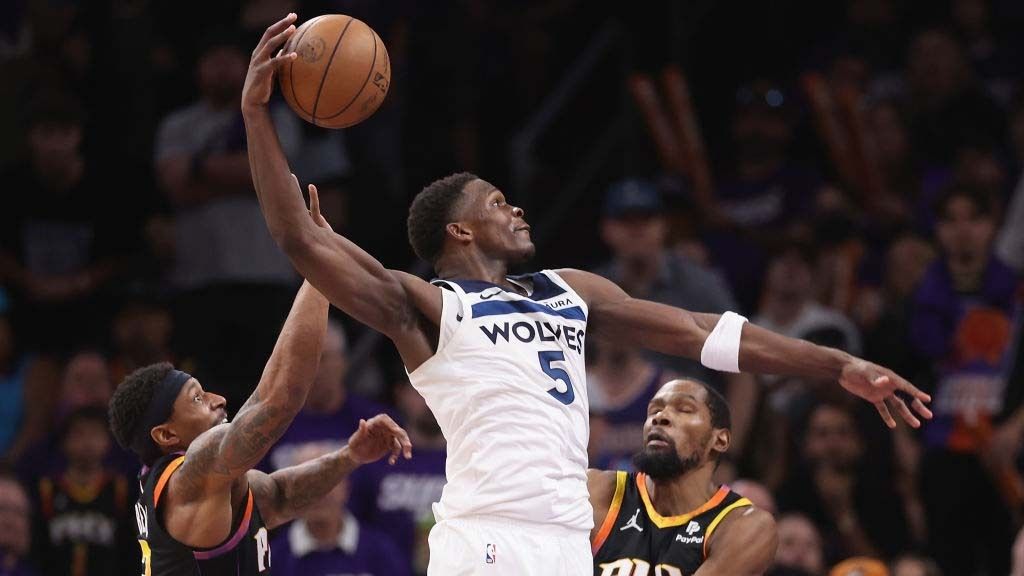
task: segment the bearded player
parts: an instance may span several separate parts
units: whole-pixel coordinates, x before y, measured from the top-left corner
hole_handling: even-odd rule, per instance
[[[229,422],[223,397],[203,389],[198,380],[164,362],[136,370],[121,383],[110,401],[111,428],[119,443],[136,454],[145,466],[140,475],[140,496],[135,509],[144,576],[197,575],[251,576],[270,574],[271,558],[267,530],[286,522],[323,497],[358,465],[377,460],[390,452],[392,464],[401,452],[408,459],[412,449],[405,431],[384,414],[362,422],[345,448],[306,463],[267,474],[252,469],[290,425],[303,405],[316,373],[328,316],[328,301],[306,282],[299,291],[260,382],[233,420]]]
[[[848,390],[873,403],[887,424],[894,426],[891,409],[915,427],[920,423],[897,392],[907,395],[917,413],[927,418],[929,397],[891,371],[837,350],[785,337],[749,324],[739,314],[701,314],[633,298],[605,278],[577,270],[546,271],[509,277],[509,267],[533,257],[534,247],[522,209],[509,204],[499,188],[471,174],[456,174],[430,184],[412,201],[407,228],[414,252],[432,264],[438,278],[432,282],[384,266],[357,245],[312,220],[280,146],[268,109],[275,68],[297,56],[279,49],[294,31],[294,13],[267,29],[253,53],[241,100],[253,181],[270,232],[300,273],[346,313],[389,337],[398,350],[414,387],[424,396],[448,442],[447,485],[434,509],[437,523],[429,535],[431,576],[486,574],[522,576],[548,574],[584,576],[593,572],[589,536],[594,522],[587,489],[588,405],[583,354],[585,338],[594,335],[700,361],[711,369],[797,375],[820,379],[837,379]],[[317,190],[310,185],[311,204]]]
[[[724,486],[715,486],[711,480],[719,458],[729,447],[731,422],[729,406],[719,392],[701,382],[685,379],[666,382],[649,403],[642,450],[633,458],[638,473],[588,470],[588,483],[594,515],[592,541],[594,576],[620,576],[638,574],[669,576],[740,576],[763,573],[774,559],[777,543],[774,519],[768,512],[753,508],[751,502]]]

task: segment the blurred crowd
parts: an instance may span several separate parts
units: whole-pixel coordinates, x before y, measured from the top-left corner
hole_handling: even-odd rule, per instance
[[[135,368],[168,359],[239,408],[258,379],[300,280],[268,234],[253,193],[238,100],[251,48],[267,25],[292,10],[303,20],[328,11],[351,14],[371,24],[387,44],[395,73],[387,101],[370,121],[346,131],[327,131],[305,124],[277,99],[271,105],[283,148],[300,180],[317,183],[327,220],[391,268],[412,268],[402,223],[412,194],[432,179],[465,168],[505,187],[515,180],[508,142],[572,72],[583,47],[605,22],[615,24],[614,56],[535,151],[523,194],[527,219],[536,222],[574,179],[574,160],[594,142],[589,128],[620,114],[629,120],[569,214],[538,234],[538,266],[587,267],[616,281],[631,294],[701,312],[737,311],[771,330],[849,351],[892,368],[932,395],[935,418],[918,429],[886,429],[870,406],[854,401],[833,382],[711,373],[694,363],[598,341],[588,341],[592,467],[630,469],[648,403],[659,384],[676,377],[702,378],[720,388],[733,406],[732,448],[717,477],[776,516],[780,534],[775,576],[1024,576],[1024,283],[1024,60],[1020,37],[1024,8],[1009,0],[846,0],[812,8],[745,3],[655,2],[611,8],[575,0],[494,1],[238,0],[219,2],[132,0],[8,0],[0,33],[0,166],[4,196],[0,231],[0,575],[138,574],[133,508],[139,464],[110,439],[105,408],[116,383]],[[444,485],[445,439],[392,351],[340,313],[330,324],[317,378],[304,410],[261,466],[269,470],[295,464],[344,443],[362,418],[386,411],[404,424],[415,446],[415,459],[363,467],[302,518],[276,531],[273,559],[276,574],[425,574],[431,507]],[[652,81],[674,129],[650,121],[658,106],[634,89],[666,68],[684,71],[693,100],[686,104]],[[697,127],[673,120],[694,113]]]

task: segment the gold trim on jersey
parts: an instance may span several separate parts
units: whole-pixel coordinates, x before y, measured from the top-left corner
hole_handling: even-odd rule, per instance
[[[681,515],[666,517],[661,516],[655,509],[651,503],[646,486],[646,475],[642,473],[637,473],[636,478],[638,489],[648,515],[654,524],[659,528],[675,527],[683,524],[695,517],[719,505],[724,499],[730,491],[727,487],[723,486],[706,502],[698,508],[685,514]]]
[[[703,545],[703,555],[706,560],[707,556],[707,546],[712,534],[719,523],[733,510],[739,507],[744,507],[753,506],[752,502],[745,498],[741,498],[725,508],[714,518],[705,531]]]
[[[624,497],[628,473],[624,471],[616,471],[616,488],[607,513],[598,533],[596,535],[592,544],[592,554],[596,554],[607,538],[615,524]]]

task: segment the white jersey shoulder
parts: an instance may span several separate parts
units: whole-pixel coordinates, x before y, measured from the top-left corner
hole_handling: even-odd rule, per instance
[[[422,394],[438,421],[448,443],[447,485],[435,512],[439,519],[478,515],[496,516],[518,521],[560,525],[571,530],[589,530],[593,520],[586,487],[587,446],[589,430],[584,348],[588,309],[582,298],[555,272],[547,270],[508,279],[524,290],[525,295],[486,282],[457,280],[435,281],[442,288],[443,302],[439,342],[436,354],[409,375],[413,386]]]

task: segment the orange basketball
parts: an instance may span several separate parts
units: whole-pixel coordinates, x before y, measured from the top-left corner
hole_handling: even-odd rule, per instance
[[[376,111],[384,99],[389,89],[391,72],[388,53],[380,37],[364,22],[346,15],[324,15],[312,19],[299,26],[284,47],[285,53],[296,52],[298,57],[283,65],[278,73],[281,90],[290,107],[302,118],[318,126],[333,128],[342,128],[354,125],[364,120]]]

